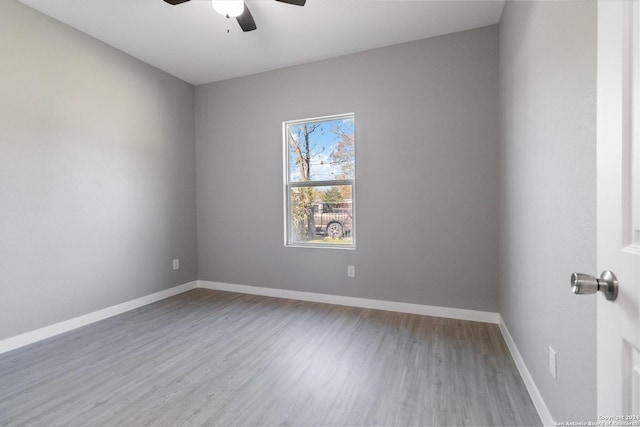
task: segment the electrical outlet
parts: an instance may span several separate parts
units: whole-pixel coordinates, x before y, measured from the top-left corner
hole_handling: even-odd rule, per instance
[[[355,278],[355,266],[351,266],[351,265],[347,267],[347,276],[350,278]]]
[[[173,270],[178,270],[180,267],[180,260],[178,259],[173,259]]]
[[[550,374],[553,378],[557,380],[557,358],[555,350],[551,347],[549,345],[549,368]]]

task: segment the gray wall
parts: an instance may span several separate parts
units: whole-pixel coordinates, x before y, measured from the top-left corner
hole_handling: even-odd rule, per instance
[[[500,312],[554,418],[559,421],[596,419],[596,298],[578,297],[570,293],[569,278],[572,271],[595,273],[596,263],[595,163],[596,81],[596,2],[507,2],[500,26],[501,167]],[[548,346],[557,350],[558,376],[556,382],[548,372]]]
[[[497,312],[498,158],[498,54],[497,25],[196,87],[196,128],[199,279],[213,281]],[[282,121],[347,112],[355,112],[357,164],[357,247],[356,251],[283,247],[282,144]],[[356,265],[356,279],[348,279],[345,272],[348,264]]]
[[[0,339],[15,335],[197,279],[193,107],[193,87],[11,0],[0,1],[0,254]],[[180,257],[182,269],[172,272],[171,259]]]

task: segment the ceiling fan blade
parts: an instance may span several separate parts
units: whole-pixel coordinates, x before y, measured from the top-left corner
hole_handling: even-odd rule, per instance
[[[256,24],[246,3],[244,5],[244,9],[243,13],[236,18],[243,32],[247,32],[255,30],[257,28]]]
[[[284,3],[299,6],[304,6],[306,2],[306,0],[276,0]]]
[[[172,5],[176,5],[184,3],[191,0],[164,0],[165,2],[170,4]]]

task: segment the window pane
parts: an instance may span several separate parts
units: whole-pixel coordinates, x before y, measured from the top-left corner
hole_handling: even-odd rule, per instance
[[[288,147],[288,174],[289,182],[306,182],[351,179],[355,179],[354,126],[352,117],[334,119],[291,124],[286,125],[286,135]]]
[[[306,243],[324,245],[346,244],[350,246],[353,242],[353,220],[352,185],[339,185],[337,186],[309,186],[292,188],[289,193],[290,201],[290,243]]]

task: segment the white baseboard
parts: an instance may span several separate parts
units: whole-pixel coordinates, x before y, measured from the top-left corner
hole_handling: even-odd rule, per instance
[[[499,313],[424,305],[409,303],[379,300],[345,296],[280,289],[204,281],[198,280],[198,287],[207,289],[273,297],[339,305],[415,314],[498,324],[499,320]]]
[[[0,354],[64,333],[101,320],[118,315],[123,313],[170,297],[196,288],[198,282],[194,281],[181,285],[113,306],[48,326],[16,336],[5,339],[0,341]]]
[[[546,426],[556,426],[555,422],[538,389],[518,349],[501,316],[499,316],[499,326],[503,336],[523,380],[542,422]]]

